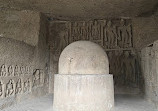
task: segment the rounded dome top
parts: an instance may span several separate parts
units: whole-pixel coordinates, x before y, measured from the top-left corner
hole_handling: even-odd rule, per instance
[[[74,42],[67,46],[62,52],[59,59],[59,74],[109,74],[109,64],[107,55],[105,51],[98,45],[92,42],[88,41],[76,41],[78,42]]]

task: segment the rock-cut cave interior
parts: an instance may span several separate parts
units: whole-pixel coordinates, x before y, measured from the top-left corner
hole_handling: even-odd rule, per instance
[[[158,0],[0,0],[0,110],[3,111],[158,111]]]

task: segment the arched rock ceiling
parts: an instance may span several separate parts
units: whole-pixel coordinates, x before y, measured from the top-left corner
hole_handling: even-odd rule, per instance
[[[155,10],[157,6],[158,0],[0,0],[0,9],[8,9],[25,10],[29,9],[30,10],[34,10],[38,11],[43,12],[52,17],[66,18],[71,19],[100,19],[110,17],[133,17],[138,16],[151,12],[153,13]]]

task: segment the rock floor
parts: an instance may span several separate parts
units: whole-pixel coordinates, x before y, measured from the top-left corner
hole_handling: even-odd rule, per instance
[[[144,99],[139,96],[135,95],[116,95],[115,98],[115,111],[158,111],[158,109],[154,109],[154,106],[153,106],[148,102],[144,100]],[[53,99],[52,95],[48,95],[34,100],[28,100],[20,103],[16,105],[10,107],[4,110],[1,111],[52,111],[53,108],[52,105],[53,104],[52,97]]]

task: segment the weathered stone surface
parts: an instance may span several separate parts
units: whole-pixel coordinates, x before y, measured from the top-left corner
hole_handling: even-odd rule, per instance
[[[92,42],[88,41],[77,41],[67,46],[63,51],[60,56],[59,61],[59,74],[109,74],[109,64],[107,55],[103,49],[98,45]]]
[[[100,75],[96,74],[91,75],[79,74],[71,74],[67,75],[63,74],[55,74],[54,91],[54,101],[53,105],[54,111],[113,111],[114,107],[114,95],[113,80],[113,76],[108,74],[104,74]]]
[[[27,12],[28,14],[20,12],[20,14],[18,13],[10,12],[10,14],[8,15],[3,15],[6,16],[12,16],[12,18],[8,17],[6,21],[6,19],[2,17],[2,18],[5,22],[1,24],[3,26],[1,28],[6,28],[1,30],[2,32],[6,32],[3,34],[5,35],[0,37],[0,110],[2,110],[7,107],[14,104],[27,99],[32,99],[36,97],[39,97],[48,93],[48,54],[47,33],[48,29],[47,28],[47,22],[46,17],[39,13],[38,14],[34,13],[35,15],[33,16],[33,12]],[[31,32],[33,25],[28,25],[29,23],[28,22],[24,23],[25,19],[22,23],[23,18],[23,14],[28,17],[28,18],[30,22],[30,19],[35,17],[38,20],[42,22],[40,23],[35,22],[34,21],[36,29],[35,27]],[[32,17],[29,19],[30,14]],[[14,14],[18,14],[14,16],[13,16]],[[36,16],[39,14],[41,16]],[[26,30],[26,33],[22,33],[25,32]]]
[[[61,2],[60,0],[28,0],[30,1],[22,0],[11,0],[13,1],[7,0],[1,0],[0,5],[0,9],[4,10],[7,9],[26,10],[26,9],[39,11],[42,12],[43,12],[54,18],[69,19],[102,19],[108,17],[131,17],[138,16],[145,13],[150,13],[152,14],[155,9],[158,2],[157,0],[151,0],[153,1],[145,0],[122,0],[124,1],[116,0],[102,0],[98,1],[94,0],[69,0],[65,0]]]
[[[145,89],[145,97],[152,102],[158,107],[158,84],[157,86],[158,82],[158,67],[157,69],[158,65],[158,53],[157,55],[158,51],[157,49],[158,43],[157,41],[153,43],[153,46],[144,48],[141,51],[141,55],[142,59],[141,57],[142,72],[144,76],[145,87],[144,91]]]
[[[132,19],[133,29],[133,35],[134,47],[137,49],[141,49],[153,43],[154,41],[158,39],[157,37],[158,33],[158,17],[149,17],[143,18],[145,17],[141,17],[139,18],[134,18]]]
[[[39,43],[38,42],[39,38],[38,39],[40,28],[40,14],[39,12],[27,11],[1,11],[0,14],[0,25],[1,23],[0,30],[0,37],[11,38],[17,40],[22,41],[30,45],[35,46]]]

